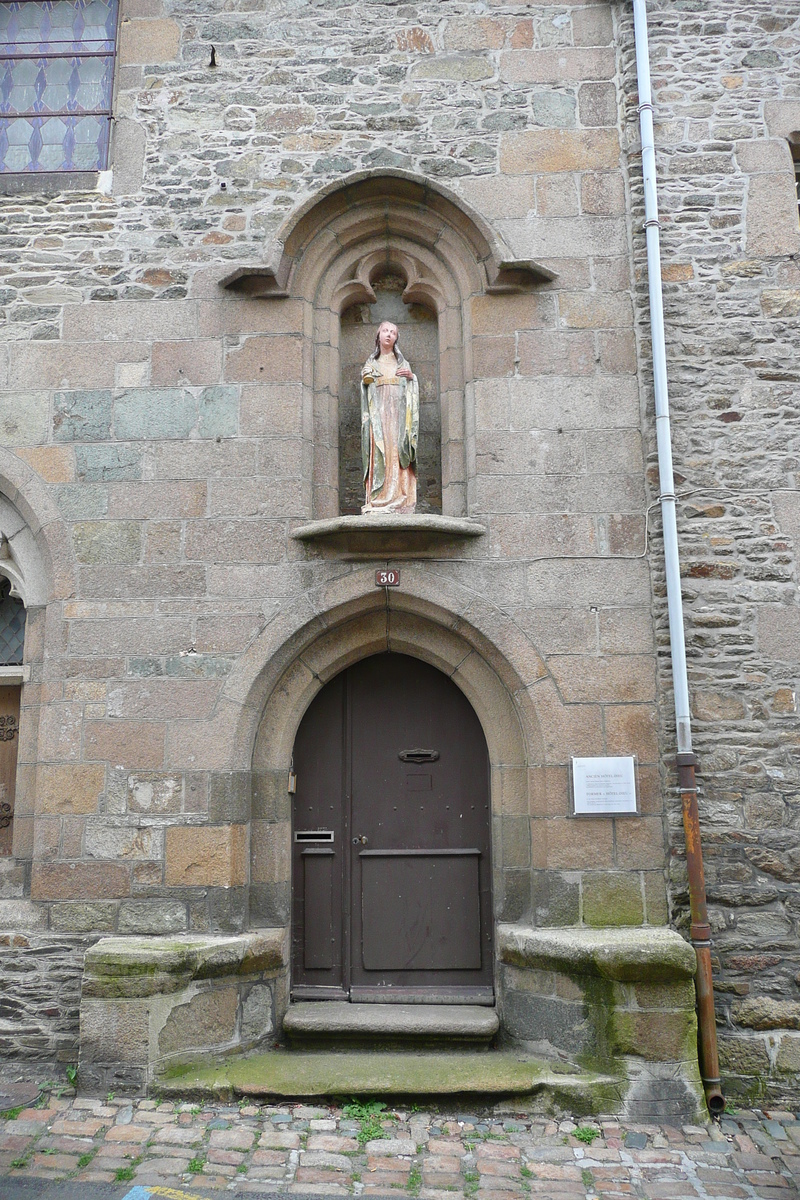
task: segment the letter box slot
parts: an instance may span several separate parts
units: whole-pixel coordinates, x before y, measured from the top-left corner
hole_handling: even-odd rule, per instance
[[[398,754],[398,758],[404,762],[417,763],[436,762],[439,758],[439,754],[438,750],[417,748],[409,750],[402,751]]]

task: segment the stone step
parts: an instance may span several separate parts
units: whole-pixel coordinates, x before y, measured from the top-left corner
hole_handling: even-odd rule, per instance
[[[349,1003],[342,1001],[297,1002],[290,1006],[283,1023],[284,1034],[293,1047],[356,1047],[397,1046],[427,1048],[435,1045],[448,1049],[488,1046],[498,1032],[499,1022],[495,1009],[483,1006],[459,1005]]]
[[[616,1112],[621,1108],[625,1083],[616,1077],[581,1071],[577,1067],[530,1058],[512,1051],[422,1053],[276,1050],[256,1056],[236,1056],[204,1066],[185,1067],[180,1073],[177,1069],[157,1080],[152,1091],[162,1096],[230,1101],[243,1096],[275,1099],[368,1096],[397,1097],[484,1096],[495,1101],[508,1096],[516,1111],[569,1111],[578,1115]]]

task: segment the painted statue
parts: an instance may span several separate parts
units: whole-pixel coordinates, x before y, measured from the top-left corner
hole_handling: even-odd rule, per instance
[[[385,320],[378,328],[374,350],[361,370],[361,422],[362,461],[366,498],[362,513],[411,513],[415,511],[417,487],[416,462],[419,425],[419,388],[417,379],[399,348],[397,326]]]

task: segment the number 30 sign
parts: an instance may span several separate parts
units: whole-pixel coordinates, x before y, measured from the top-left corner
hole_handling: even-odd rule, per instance
[[[378,569],[375,574],[375,582],[377,587],[395,587],[400,585],[400,573],[399,569]]]

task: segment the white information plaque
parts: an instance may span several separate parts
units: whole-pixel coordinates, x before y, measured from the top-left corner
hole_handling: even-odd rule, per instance
[[[636,756],[609,756],[605,757],[572,757],[572,790],[574,815],[609,815],[638,813],[638,802],[636,780]]]

